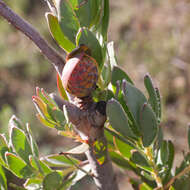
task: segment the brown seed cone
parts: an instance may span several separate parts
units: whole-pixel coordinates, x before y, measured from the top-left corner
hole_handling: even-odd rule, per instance
[[[82,52],[82,53],[75,57],[68,59],[62,73],[62,82],[65,89],[71,94],[75,96],[80,98],[84,97],[89,96],[94,89],[95,89],[97,80],[98,80],[98,72],[96,60],[90,56]]]

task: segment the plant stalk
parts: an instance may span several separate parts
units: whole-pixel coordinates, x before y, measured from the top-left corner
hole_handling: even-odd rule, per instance
[[[163,189],[163,186],[161,178],[160,179],[159,174],[157,170],[156,163],[155,165],[154,160],[152,152],[152,148],[150,147],[146,148],[145,149],[145,153],[148,159],[149,163],[152,167],[153,168],[153,172],[152,174],[155,180],[157,185],[157,189]]]
[[[190,166],[187,167],[178,174],[171,179],[166,185],[165,187],[164,185],[164,190],[169,188],[175,181],[177,179],[189,172],[190,172]]]
[[[93,146],[91,146],[89,150],[85,153],[91,166],[92,166],[92,172],[95,177],[93,177],[93,178],[98,190],[118,190],[118,187],[116,178],[115,174],[113,170],[112,163],[110,157],[108,153],[107,146],[107,142],[103,134],[103,130],[102,133],[101,142],[104,142],[104,145],[106,148],[105,158],[105,162],[101,165],[97,160],[96,155],[95,155]]]
[[[14,12],[1,0],[0,1],[0,16],[4,17],[9,23],[17,29],[19,30],[26,35],[29,39],[35,43],[37,47],[41,50],[42,54],[49,60],[59,74],[62,73],[62,70],[65,64],[65,62],[64,60],[54,48],[50,46],[46,40],[41,36],[33,26],[19,16]]]

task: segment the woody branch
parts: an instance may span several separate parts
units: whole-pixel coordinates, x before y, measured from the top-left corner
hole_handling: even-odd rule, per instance
[[[41,35],[26,21],[20,17],[15,13],[1,0],[0,1],[0,16],[4,17],[10,24],[19,30],[26,35],[29,39],[35,43],[42,53],[50,62],[58,73],[61,74],[63,68],[65,64],[65,60],[57,53],[55,49],[51,47],[45,39],[41,37]],[[86,126],[91,130],[90,137],[92,139],[96,139],[96,140],[100,139],[104,144],[107,148],[107,142],[104,136],[103,127],[106,117],[99,112],[97,108],[95,102],[93,109],[89,110],[84,110],[86,111],[80,109],[75,105],[67,101],[62,101],[58,100],[58,98],[54,96],[54,100],[57,98],[56,102],[61,106],[65,105],[68,112],[69,119],[75,126],[78,131],[83,133],[87,133]],[[106,149],[106,160],[103,165],[99,165],[94,154],[92,145],[86,155],[91,166],[94,174],[94,180],[98,190],[116,190],[118,189],[110,158]]]

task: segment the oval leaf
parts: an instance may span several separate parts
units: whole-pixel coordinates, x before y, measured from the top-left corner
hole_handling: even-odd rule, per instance
[[[43,181],[43,189],[46,190],[59,190],[62,183],[62,179],[61,175],[57,172],[53,172],[45,176],[45,177]]]
[[[128,144],[123,142],[124,141],[118,140],[120,139],[115,138],[115,143],[119,151],[125,158],[130,159],[132,155],[132,152],[131,152],[134,148]]]
[[[147,101],[147,100],[143,93],[133,85],[128,82],[124,79],[122,85],[122,89],[124,97],[124,99],[126,103],[129,110],[133,116],[137,124],[140,125],[140,115],[142,107]]]
[[[67,166],[71,166],[75,164],[79,164],[79,161],[76,159],[68,157],[70,156],[65,157],[64,154],[62,155],[51,155],[41,158],[43,159],[41,160],[49,166],[62,167]]]
[[[91,54],[91,56],[96,60],[99,67],[99,69],[100,71],[103,65],[103,57],[101,47],[97,39],[96,40],[96,36],[89,30],[85,28],[81,28],[78,33],[76,38],[76,42],[77,46],[83,44],[87,45],[90,48],[92,56]]]
[[[155,88],[157,97],[158,109],[158,117],[157,115],[158,119],[158,123],[162,122],[161,121],[161,117],[162,115],[161,111],[162,113],[161,100],[161,96],[158,88]]]
[[[99,29],[102,35],[103,36],[105,41],[107,41],[107,33],[109,22],[109,0],[104,0],[104,5],[103,14],[101,22],[101,26],[100,29]]]
[[[151,190],[153,189],[146,184],[147,183],[142,183],[139,188],[139,190]]]
[[[2,166],[0,164],[0,189],[3,190],[7,190],[7,180]]]
[[[64,88],[60,77],[58,73],[57,74],[57,87],[60,94],[63,99],[68,101],[69,100],[66,92]]]
[[[174,151],[174,147],[173,143],[169,140],[167,143],[168,155],[167,166],[167,170],[165,172],[165,177],[163,181],[164,184],[167,183],[171,175],[171,171],[173,164],[175,152]]]
[[[4,161],[5,163],[5,152],[9,151],[9,149],[5,138],[1,133],[0,135],[0,156],[2,159],[2,163],[5,164]]]
[[[48,174],[52,172],[52,171],[43,161],[39,160],[35,157],[34,156],[30,156],[30,162],[31,166],[37,170],[38,170],[43,174]]]
[[[69,155],[76,154],[83,154],[84,153],[89,149],[89,145],[85,143],[82,144],[66,152],[66,154],[71,154]]]
[[[78,19],[75,14],[71,2],[70,4],[69,0],[59,0],[58,9],[58,18],[60,26],[65,36],[73,43],[75,43],[75,38],[77,33],[80,26]]]
[[[142,140],[144,147],[147,147],[151,145],[156,137],[158,130],[157,124],[157,120],[155,115],[153,111],[150,106],[146,103],[145,103],[142,108],[140,116],[140,128],[142,135]]]
[[[27,190],[31,190],[40,189],[42,186],[42,179],[36,178],[30,178],[29,180],[28,178],[24,184],[24,186]]]
[[[161,154],[161,159],[164,166],[168,161],[169,155],[168,151],[169,152],[167,144],[167,141],[164,140],[162,143],[160,151],[162,152],[160,152]]]
[[[24,179],[34,176],[34,174],[32,168],[27,165],[22,159],[15,155],[11,153],[8,152],[4,155],[6,156],[6,160],[10,170],[18,177],[21,178],[26,178]]]
[[[123,70],[116,66],[114,66],[112,72],[112,77],[111,82],[113,86],[116,86],[117,81],[122,81],[124,79],[130,83],[133,84],[132,80],[129,78],[129,77]]]
[[[129,165],[129,161],[128,161],[121,156],[121,155],[115,152],[111,151],[109,151],[110,156],[112,161],[120,167],[122,168],[131,170],[132,168],[130,164]]]
[[[152,169],[149,165],[147,161],[143,155],[142,157],[142,153],[141,155],[138,151],[134,151],[132,155],[131,160],[133,162],[137,165],[142,169],[143,169],[148,172],[152,172]]]
[[[145,75],[144,79],[144,83],[146,88],[149,95],[149,102],[151,106],[157,117],[159,117],[159,108],[157,98],[156,89],[155,89],[151,78],[148,74],[146,75]]]
[[[58,21],[57,17],[55,16],[51,13],[46,13],[46,19],[48,23],[49,29],[53,38],[57,41],[58,45],[63,48],[66,52],[71,52],[75,47],[74,43],[73,43],[66,37],[62,31]]]
[[[39,114],[36,114],[36,116],[41,123],[45,126],[47,127],[54,128],[56,127],[56,125],[52,123],[43,117],[42,118],[41,114],[37,113]]]
[[[29,155],[32,155],[32,151],[29,143],[27,138],[25,134],[22,130],[15,127],[13,127],[11,131],[11,142],[14,149],[17,154],[27,163],[29,163]]]
[[[38,159],[39,155],[39,151],[38,146],[34,138],[31,130],[29,124],[27,124],[26,127],[27,133],[29,140],[31,148],[33,155],[37,157]]]
[[[113,128],[122,135],[126,137],[130,137],[134,136],[130,128],[129,128],[127,116],[121,105],[117,100],[113,99],[112,99],[107,102],[106,112],[110,123]]]
[[[90,27],[93,22],[94,24],[94,19],[95,19],[98,12],[98,7],[97,0],[96,1],[92,0],[88,0],[90,1],[85,1],[86,2],[84,3],[83,3],[84,1],[83,1],[77,6],[73,7],[75,8],[75,12],[80,22],[80,25],[83,26],[90,28],[88,27]]]

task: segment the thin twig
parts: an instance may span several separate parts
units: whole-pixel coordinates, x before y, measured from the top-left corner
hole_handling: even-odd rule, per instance
[[[4,17],[4,18],[16,28],[26,35],[28,37],[38,46],[41,51],[43,55],[45,55],[52,64],[56,70],[59,74],[61,73],[65,63],[64,59],[59,55],[55,49],[51,47],[45,39],[41,37],[41,35],[26,21],[19,16],[14,12],[1,0],[0,1],[0,16]]]
[[[63,153],[59,153],[59,155],[63,155],[64,156],[71,161],[74,166],[78,169],[82,171],[84,173],[89,176],[94,177],[93,173],[88,172],[81,167],[82,166],[75,164],[77,163],[74,163],[70,157]]]
[[[168,185],[164,186],[164,189],[168,189],[175,181],[177,179],[189,172],[190,172],[190,165],[187,167],[178,174],[171,179],[167,184]]]

